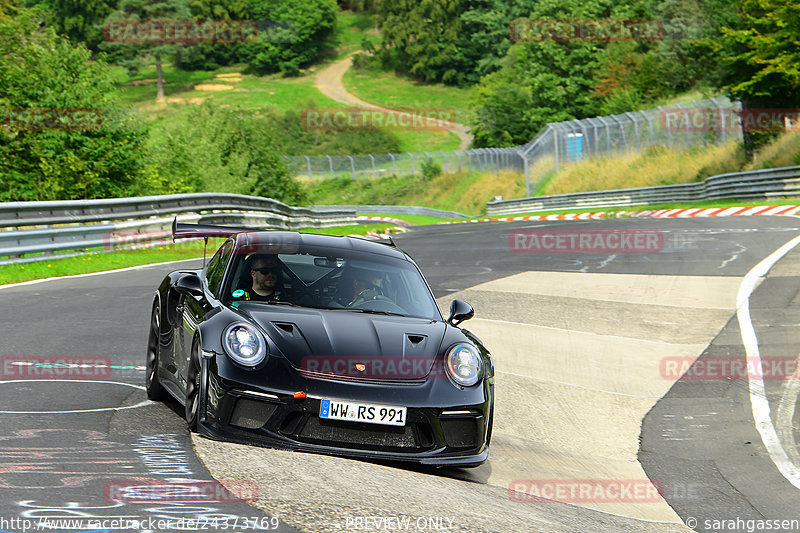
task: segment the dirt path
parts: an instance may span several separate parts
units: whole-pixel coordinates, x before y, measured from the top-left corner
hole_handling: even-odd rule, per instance
[[[394,111],[389,109],[365,102],[347,91],[342,82],[343,75],[352,65],[352,54],[319,71],[316,77],[315,85],[323,94],[336,101],[348,106],[385,111]],[[447,130],[456,134],[460,138],[459,150],[464,150],[468,148],[473,138],[467,126],[451,122],[444,122]]]

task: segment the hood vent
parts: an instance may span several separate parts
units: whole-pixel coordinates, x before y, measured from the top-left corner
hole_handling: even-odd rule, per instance
[[[424,341],[426,337],[422,335],[408,334],[406,334],[408,339],[411,343],[411,344],[416,345]]]

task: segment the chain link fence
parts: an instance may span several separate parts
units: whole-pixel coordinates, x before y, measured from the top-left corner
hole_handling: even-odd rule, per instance
[[[456,151],[443,151],[412,153],[352,155],[302,156],[284,156],[288,163],[291,171],[294,175],[312,178],[331,178],[341,175],[346,175],[354,179],[379,177],[395,175],[414,175],[422,173],[424,165],[432,163],[441,167],[443,172],[452,173],[464,170],[489,171],[504,168],[516,168],[522,171],[523,165],[518,152],[518,147],[499,149],[490,148]]]
[[[309,156],[285,156],[291,172],[296,176],[311,178],[332,178],[338,176],[348,176],[354,179],[399,175],[415,175],[421,173],[424,165],[432,163],[440,166],[443,172],[514,170],[526,174],[526,195],[530,197],[532,188],[566,165],[599,155],[642,151],[650,146],[660,145],[675,149],[719,143],[742,138],[741,125],[735,120],[741,105],[721,96],[705,100],[607,116],[561,122],[549,123],[527,144],[509,148],[490,148],[456,151],[386,154]]]

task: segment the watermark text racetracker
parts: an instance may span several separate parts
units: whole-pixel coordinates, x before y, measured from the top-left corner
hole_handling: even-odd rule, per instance
[[[382,130],[440,130],[452,127],[456,117],[456,110],[435,108],[400,110],[366,109],[354,108],[311,108],[301,111],[301,126],[306,130],[337,131]]]
[[[31,107],[29,108],[0,108],[0,127],[13,131],[41,131],[52,130],[75,131],[100,130],[103,125],[103,117],[99,109],[83,108],[51,108]]]
[[[547,502],[592,503],[650,503],[662,501],[663,486],[658,481],[628,479],[520,479],[510,482],[508,489],[509,499],[514,502],[521,503]]]
[[[583,41],[596,42],[655,41],[663,39],[664,35],[664,26],[662,21],[654,19],[530,19],[520,18],[511,21],[509,27],[509,36],[512,41],[540,42],[544,41],[567,42]]]
[[[300,364],[300,372],[307,374],[333,375],[360,379],[369,379],[394,380],[432,378],[448,378],[447,374],[432,358],[424,356],[394,355],[315,355],[302,357]]]
[[[702,499],[704,487],[701,483],[674,483],[668,486],[657,480],[641,479],[518,479],[512,481],[508,487],[509,500],[516,503],[538,503],[553,502],[576,503],[651,503],[660,502],[666,499],[670,501],[696,501]]]
[[[0,357],[0,378],[5,380],[46,379],[64,379],[68,380],[81,379],[105,379],[111,376],[113,368],[109,357],[103,356],[37,356],[31,355],[21,356],[7,355]]]
[[[156,504],[205,504],[209,503],[222,504],[233,504],[252,503],[258,500],[259,492],[257,483],[246,480],[224,480],[220,481],[212,480],[150,480],[132,479],[130,480],[118,480],[106,482],[104,486],[104,494],[106,501],[110,503],[137,504],[151,505]]]
[[[173,43],[189,44],[210,43],[232,43],[251,42],[259,38],[272,42],[291,41],[292,28],[287,24],[274,21],[238,20],[154,19],[139,20],[134,19],[106,21],[103,27],[105,41],[113,43],[164,44]]]
[[[706,356],[698,358],[677,356],[662,358],[659,365],[662,378],[672,381],[679,379],[684,380],[712,381],[721,380],[745,380],[752,379],[775,380],[780,381],[797,379],[799,362],[797,357],[779,356],[764,356],[757,358],[722,356]]]
[[[678,132],[782,132],[792,129],[797,129],[800,124],[800,109],[794,108],[755,108],[733,109],[709,108],[678,108],[672,107],[662,109],[659,116],[661,129],[665,131]]]
[[[517,230],[509,233],[509,249],[514,253],[630,253],[635,254],[660,252],[664,247],[664,239],[663,232],[652,230],[592,230],[562,229],[548,230]]]

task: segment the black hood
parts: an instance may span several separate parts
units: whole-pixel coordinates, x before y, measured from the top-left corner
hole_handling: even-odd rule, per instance
[[[308,375],[332,375],[356,379],[391,380],[421,379],[429,374],[437,357],[447,327],[446,323],[429,319],[378,315],[346,310],[323,310],[266,307],[259,305],[239,308],[262,327],[283,355],[296,370]]]

